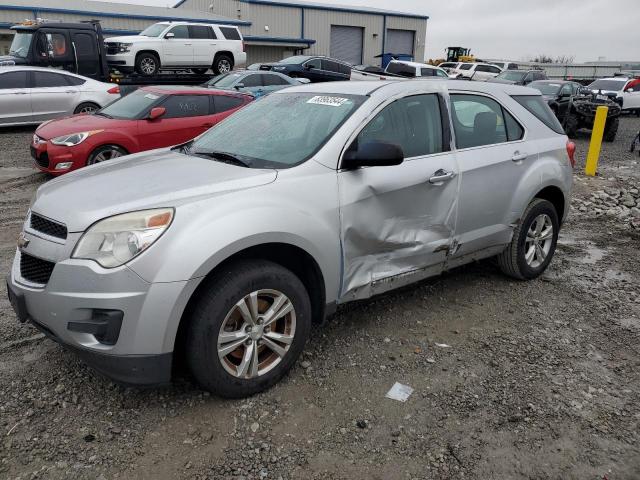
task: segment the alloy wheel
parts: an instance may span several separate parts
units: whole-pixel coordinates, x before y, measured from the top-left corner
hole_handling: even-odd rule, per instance
[[[142,72],[148,75],[150,75],[154,73],[156,69],[156,65],[154,60],[149,57],[147,57],[142,59],[140,63],[140,68]]]
[[[286,355],[290,348],[296,334],[296,312],[290,299],[284,294],[276,290],[262,289],[253,292],[245,296],[234,305],[227,314],[222,324],[218,335],[217,346],[218,357],[224,369],[235,378],[250,379],[266,374],[278,365]]]
[[[218,71],[221,73],[226,73],[230,71],[231,71],[231,66],[230,62],[226,59],[221,59],[218,63]]]
[[[537,268],[544,263],[550,251],[553,241],[553,224],[548,214],[540,214],[534,220],[529,227],[525,241],[525,260],[528,265],[533,268]]]
[[[90,164],[100,163],[106,161],[114,159],[118,157],[123,156],[122,152],[116,149],[107,149],[109,150],[104,150],[99,153],[91,160]]]

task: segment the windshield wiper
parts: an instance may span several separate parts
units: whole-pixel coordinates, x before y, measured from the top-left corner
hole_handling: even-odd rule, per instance
[[[190,155],[200,156],[213,159],[221,162],[233,164],[245,167],[250,169],[250,163],[232,154],[226,152],[214,151],[207,152],[197,151],[190,151]]]

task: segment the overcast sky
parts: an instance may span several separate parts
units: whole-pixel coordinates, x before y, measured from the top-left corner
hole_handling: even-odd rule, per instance
[[[574,56],[576,61],[591,61],[603,57],[607,60],[640,60],[640,0],[422,0],[314,0],[319,2],[346,5],[361,5],[427,15],[431,18],[428,22],[426,45],[426,58],[440,58],[446,46],[464,46],[470,48],[475,55],[481,58],[525,60],[529,57],[544,54],[554,57],[562,55]],[[125,2],[165,6],[173,4],[173,0],[120,0]]]

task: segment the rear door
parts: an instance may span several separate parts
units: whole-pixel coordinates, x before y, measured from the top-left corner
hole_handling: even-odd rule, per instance
[[[0,125],[5,124],[9,124],[28,123],[32,121],[32,113],[30,95],[30,91],[28,87],[28,75],[27,71],[8,71],[2,72],[0,69]]]
[[[189,28],[190,35],[193,46],[193,61],[195,65],[203,67],[205,66],[210,67],[213,63],[213,59],[215,55],[216,43],[217,40],[213,29],[211,26],[201,25],[190,25]]]
[[[77,66],[75,73],[98,80],[101,80],[100,60],[99,62],[95,33],[83,31],[72,31],[72,48],[74,52]]]
[[[194,48],[192,39],[190,37],[189,27],[186,25],[177,25],[170,29],[167,33],[173,33],[174,36],[170,38],[163,38],[162,45],[164,55],[163,66],[194,66]]]
[[[66,75],[61,73],[42,71],[33,71],[31,74],[32,81],[31,96],[31,103],[34,121],[44,121],[73,113],[74,109],[79,103],[79,87],[71,84]]]
[[[536,160],[537,154],[529,150],[524,139],[524,130],[520,123],[496,100],[484,94],[451,93],[452,115],[460,174],[459,206],[456,227],[456,241],[459,245],[455,256],[460,257],[488,247],[506,244],[510,241],[511,229],[510,224],[514,219],[510,208],[520,179],[526,170],[527,165]]]
[[[395,100],[382,109],[359,133],[346,151],[353,150],[370,141],[379,141],[397,144],[403,149],[405,160],[401,165],[338,171],[340,197],[341,241],[343,249],[344,277],[341,296],[348,299],[363,298],[414,281],[421,276],[439,273],[446,258],[455,226],[458,170],[454,155],[449,150],[448,120],[444,99],[436,93],[413,95]]]
[[[207,130],[213,124],[209,118],[210,112],[210,104],[209,95],[169,95],[158,107],[163,107],[167,110],[162,117],[154,120],[143,119],[138,121],[140,135],[139,142],[142,150],[166,147],[186,142]]]

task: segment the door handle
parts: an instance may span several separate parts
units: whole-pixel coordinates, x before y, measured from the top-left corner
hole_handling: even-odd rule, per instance
[[[512,161],[517,162],[525,160],[528,158],[528,154],[526,153],[521,153],[518,151],[516,151],[511,158]]]
[[[455,172],[450,171],[446,171],[442,169],[438,169],[429,179],[429,183],[433,184],[440,185],[444,182],[452,179],[456,176]]]

